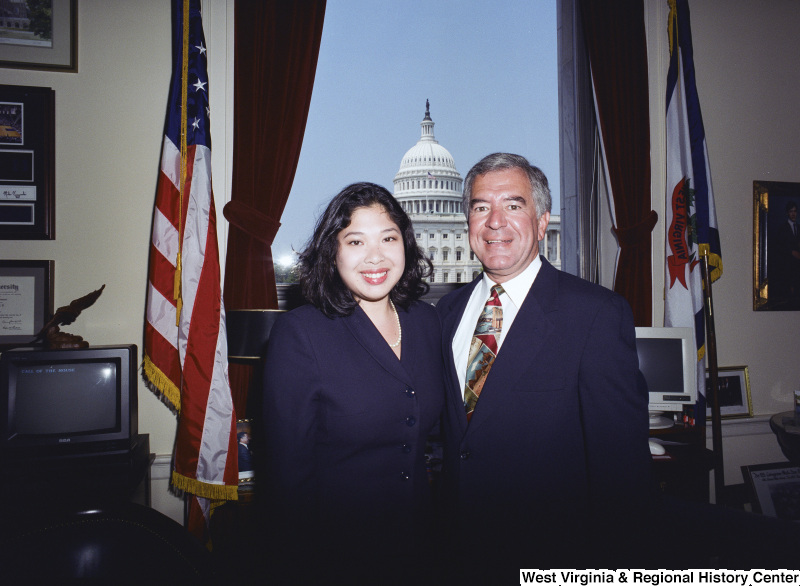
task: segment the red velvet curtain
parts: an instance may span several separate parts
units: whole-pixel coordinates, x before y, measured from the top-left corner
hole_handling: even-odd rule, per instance
[[[277,309],[278,302],[271,248],[294,178],[303,140],[315,75],[327,0],[237,0],[235,5],[234,137],[232,198],[222,211],[230,224],[228,239],[223,300],[227,309]],[[234,405],[239,416],[245,413],[251,366],[231,364],[229,369]]]
[[[651,232],[657,221],[657,213],[651,209],[651,187],[647,49],[645,34],[643,0],[580,0],[581,10],[595,92],[596,103],[616,215],[616,234],[620,249],[614,290],[626,298],[631,305],[636,326],[652,326],[652,295]]]

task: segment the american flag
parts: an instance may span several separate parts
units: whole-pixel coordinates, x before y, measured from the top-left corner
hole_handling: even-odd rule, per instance
[[[669,0],[670,62],[667,79],[666,143],[667,153],[667,197],[666,216],[667,234],[665,246],[666,263],[665,284],[665,326],[694,328],[697,349],[697,366],[698,400],[695,417],[701,425],[705,419],[705,332],[703,290],[699,264],[701,256],[708,254],[711,280],[717,280],[722,274],[722,259],[705,136],[695,78],[688,4],[686,0]]]
[[[199,0],[173,0],[173,70],[152,229],[144,347],[144,376],[149,385],[179,416],[173,460],[172,486],[196,496],[190,502],[189,529],[204,537],[212,499],[236,499],[238,478],[236,434],[236,420],[228,377],[227,346],[224,308],[221,295],[219,254],[216,230],[216,214],[211,184],[211,163],[207,60]]]

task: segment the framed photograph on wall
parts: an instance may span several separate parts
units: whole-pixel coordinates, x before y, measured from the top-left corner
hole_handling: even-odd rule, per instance
[[[718,386],[721,419],[752,417],[753,412],[748,366],[734,366],[732,367],[719,367],[718,372]],[[710,395],[710,377],[707,369],[706,377],[707,417],[711,418]]]
[[[0,67],[45,70],[68,72],[77,72],[77,0],[38,0],[34,2],[11,2],[15,10],[0,15]]]
[[[754,249],[753,258],[754,276],[753,287],[754,295],[753,306],[755,311],[800,311],[800,227],[796,226],[797,216],[797,209],[800,204],[800,183],[769,181],[754,181],[753,186],[754,202],[753,211],[754,233]]]
[[[795,521],[800,521],[800,466],[789,462],[745,466],[741,467],[744,480],[750,494],[754,511],[764,515]]]
[[[255,485],[254,444],[253,439],[253,427],[251,419],[239,419],[236,428],[237,434],[239,479],[239,486],[238,490],[240,500],[246,501],[253,496]]]
[[[22,86],[0,85],[0,240],[55,240],[54,171],[55,158],[54,154],[55,132],[54,111],[55,107],[54,92],[51,88]]]
[[[54,311],[53,280],[54,260],[0,260],[0,347],[7,345],[17,345],[30,343],[52,316]]]

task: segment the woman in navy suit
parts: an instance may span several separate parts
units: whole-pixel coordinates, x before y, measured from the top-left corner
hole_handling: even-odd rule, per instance
[[[276,538],[276,551],[283,580],[290,583],[405,584],[427,582],[431,511],[431,493],[425,459],[426,440],[438,423],[444,400],[439,319],[433,307],[418,300],[429,288],[422,278],[430,274],[431,264],[417,244],[410,220],[388,190],[369,182],[347,186],[329,203],[298,263],[303,294],[310,303],[280,316],[271,332],[264,373],[264,420],[268,459],[269,503],[273,513],[269,530]]]

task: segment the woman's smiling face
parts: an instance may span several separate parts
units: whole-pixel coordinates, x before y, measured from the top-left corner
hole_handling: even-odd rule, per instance
[[[338,249],[336,260],[337,271],[345,285],[353,294],[357,301],[377,302],[385,299],[403,275],[405,267],[405,256],[403,240],[400,230],[383,207],[379,205],[357,208],[352,215],[350,225],[340,231],[337,237]]]

